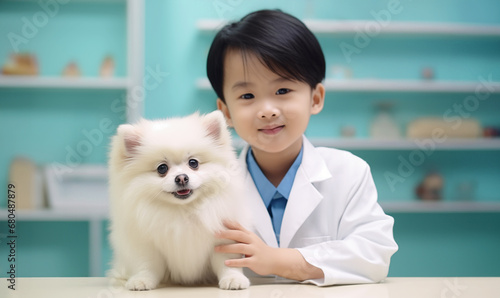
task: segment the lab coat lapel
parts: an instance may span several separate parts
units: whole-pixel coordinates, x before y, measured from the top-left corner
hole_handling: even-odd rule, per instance
[[[240,163],[246,173],[245,180],[246,193],[247,205],[250,210],[253,221],[253,228],[259,235],[265,243],[272,247],[278,247],[278,245],[269,214],[250,174],[247,170],[246,159],[246,155],[248,150],[248,146],[241,152],[240,159]]]
[[[313,145],[304,137],[303,142],[304,150],[302,162],[297,172],[286,207],[281,228],[280,237],[280,247],[287,247],[298,230],[302,226],[306,220],[321,201],[323,197],[321,193],[316,188],[313,183],[325,180],[332,177],[322,157],[315,153]]]

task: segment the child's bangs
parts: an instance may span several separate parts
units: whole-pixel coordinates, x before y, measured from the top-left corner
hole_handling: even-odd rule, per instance
[[[232,49],[240,51],[243,61],[244,68],[247,69],[248,67],[248,56],[253,55],[267,68],[272,72],[281,77],[287,80],[294,81],[298,81],[308,83],[306,78],[302,75],[298,68],[294,67],[295,65],[287,55],[280,55],[280,53],[271,52],[271,54],[266,51],[261,51],[258,49],[246,48],[242,48],[236,49],[234,48]]]

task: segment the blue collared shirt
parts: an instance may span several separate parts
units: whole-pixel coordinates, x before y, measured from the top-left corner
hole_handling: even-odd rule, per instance
[[[301,149],[297,157],[278,186],[277,188],[269,181],[260,168],[254,158],[251,147],[250,146],[246,158],[248,170],[265,205],[272,218],[270,205],[277,192],[286,200],[288,200],[295,177],[302,160],[303,152],[303,146]],[[279,245],[279,240],[280,232],[274,224],[273,225],[274,231]],[[282,217],[280,218],[272,219],[273,223],[277,220],[281,223]],[[282,207],[284,212],[286,205]]]

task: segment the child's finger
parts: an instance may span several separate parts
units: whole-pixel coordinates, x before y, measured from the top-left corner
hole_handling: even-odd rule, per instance
[[[231,259],[225,260],[225,265],[229,267],[239,267],[237,268],[245,267],[249,267],[250,265],[250,259],[248,258],[242,258],[238,259]]]
[[[219,253],[226,253],[243,255],[247,256],[251,255],[251,252],[249,247],[245,244],[238,243],[236,244],[232,244],[220,245],[215,247],[215,251]]]
[[[237,230],[221,230],[215,234],[216,237],[222,239],[227,239],[232,240],[236,242],[245,243],[247,244],[251,242],[251,237],[247,234],[241,231]]]
[[[228,229],[233,230],[238,230],[246,232],[247,230],[241,225],[238,222],[230,220],[224,220],[223,223]]]

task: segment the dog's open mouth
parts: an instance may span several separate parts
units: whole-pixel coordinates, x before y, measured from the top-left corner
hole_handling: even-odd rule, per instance
[[[182,199],[186,199],[192,194],[192,190],[190,189],[182,189],[180,190],[175,191],[177,192],[173,192],[173,193],[176,198]]]

